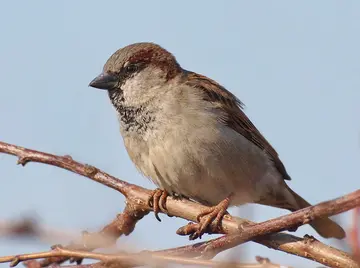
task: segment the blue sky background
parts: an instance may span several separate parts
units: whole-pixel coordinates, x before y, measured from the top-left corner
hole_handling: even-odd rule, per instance
[[[360,188],[360,74],[360,1],[354,1],[213,1],[75,1],[3,1],[0,5],[1,40],[0,45],[0,140],[60,155],[68,154],[77,160],[94,165],[124,180],[153,189],[153,184],[139,174],[129,159],[122,143],[115,114],[105,92],[88,87],[88,83],[99,73],[108,57],[117,49],[133,42],[152,41],[160,44],[172,52],[184,68],[204,74],[216,80],[233,92],[246,104],[246,112],[254,123],[275,147],[293,179],[289,184],[294,190],[313,203],[337,197]],[[0,154],[0,219],[12,219],[27,213],[37,213],[44,224],[63,230],[98,230],[124,208],[124,198],[118,193],[82,177],[54,167],[31,163],[24,168],[16,165],[16,158]],[[132,236],[120,240],[142,249],[160,249],[188,244],[187,238],[177,236],[174,231],[187,221],[162,216],[164,222],[158,223],[152,214],[140,222]],[[274,262],[291,265],[314,267],[318,264],[250,243],[234,249],[246,253],[243,260],[254,261],[255,254],[268,257]],[[15,254],[48,249],[49,245],[35,241],[0,239],[0,255]],[[286,211],[250,204],[240,209],[230,209],[233,214],[261,221],[281,215]],[[351,213],[345,213],[338,218],[346,229],[350,225]],[[299,228],[296,235],[315,234],[311,227]],[[334,239],[325,242],[338,246]],[[218,259],[228,257],[223,253]]]

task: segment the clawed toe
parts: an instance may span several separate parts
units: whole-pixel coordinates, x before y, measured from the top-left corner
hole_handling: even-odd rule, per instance
[[[197,219],[198,223],[193,223],[186,226],[180,228],[177,232],[180,235],[189,235],[189,240],[194,240],[198,238],[201,238],[204,233],[215,233],[221,231],[221,221],[224,215],[228,213],[227,209],[230,203],[230,195],[229,197],[220,202],[218,205],[212,207],[208,207],[204,209],[197,215]],[[153,208],[154,213],[157,220],[161,222],[158,214],[161,212],[165,213],[170,216],[166,207],[166,200],[169,195],[167,191],[159,189],[153,190],[148,199],[148,205]],[[211,229],[208,228],[211,226]]]
[[[155,189],[151,194],[148,199],[148,205],[153,208],[156,219],[161,222],[161,220],[158,214],[160,213],[158,212],[162,212],[167,214],[168,212],[166,208],[166,200],[168,196],[168,193],[164,190],[159,189]]]
[[[190,239],[193,240],[199,237],[200,238],[207,231],[211,224],[212,222],[213,224],[212,229],[208,231],[213,232],[217,232],[220,227],[221,229],[221,221],[223,217],[227,212],[226,210],[229,204],[226,199],[216,206],[208,208],[200,213],[197,217],[198,223],[199,221],[199,226],[198,230],[194,234],[190,236]]]
[[[201,237],[205,232],[212,233],[218,232],[221,227],[221,221],[224,215],[227,214],[227,209],[230,202],[230,198],[226,198],[226,199],[222,201],[216,206],[206,208],[202,212],[198,214],[197,219],[198,223],[193,223],[183,227],[176,232],[181,235],[189,235],[189,240],[194,240]],[[211,230],[209,230],[210,225],[212,226]]]

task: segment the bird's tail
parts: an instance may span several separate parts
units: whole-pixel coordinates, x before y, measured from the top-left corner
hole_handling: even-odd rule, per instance
[[[326,217],[324,218],[319,218],[309,223],[317,232],[319,234],[323,237],[326,238],[333,238],[342,239],[346,236],[345,232],[342,227],[332,220]],[[312,205],[309,203],[296,193],[289,187],[287,187],[289,191],[292,195],[297,203],[297,207],[295,207],[287,208],[291,210],[291,211],[295,211]]]

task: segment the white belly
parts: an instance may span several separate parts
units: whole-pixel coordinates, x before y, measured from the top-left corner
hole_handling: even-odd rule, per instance
[[[232,205],[238,205],[250,202],[255,202],[283,187],[283,179],[274,166],[268,155],[237,132],[218,121],[224,115],[210,103],[203,101],[201,96],[197,95],[188,88],[183,89],[179,88],[182,100],[174,99],[172,95],[163,95],[161,100],[156,107],[161,107],[161,112],[156,113],[156,119],[152,122],[151,129],[141,136],[129,133],[123,133],[125,145],[131,158],[140,171],[161,188],[169,192],[188,197],[204,204],[214,205],[233,193]]]
[[[195,126],[187,125],[192,128],[191,132],[186,126],[174,130],[169,129],[161,135],[157,134],[156,138],[149,138],[146,142],[130,138],[124,140],[127,148],[137,148],[129,151],[130,156],[141,171],[162,189],[166,190],[170,193],[185,196],[204,204],[215,205],[233,193],[232,205],[256,202],[269,193],[274,191],[274,187],[280,183],[282,179],[269,158],[265,153],[242,136],[230,128],[222,126],[218,124],[204,124]]]

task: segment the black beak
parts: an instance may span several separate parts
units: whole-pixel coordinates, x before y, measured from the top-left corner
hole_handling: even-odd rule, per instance
[[[118,77],[112,74],[106,73],[102,73],[90,82],[89,86],[100,89],[108,90],[112,89],[117,85],[118,81]]]

